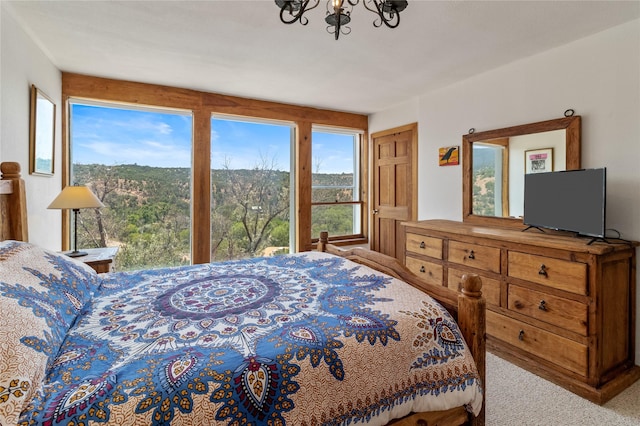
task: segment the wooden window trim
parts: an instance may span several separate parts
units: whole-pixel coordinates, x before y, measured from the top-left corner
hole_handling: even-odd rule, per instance
[[[295,198],[297,215],[295,248],[298,252],[313,249],[311,230],[311,144],[312,124],[363,131],[362,140],[367,141],[368,117],[363,115],[224,95],[187,89],[121,80],[117,80],[62,72],[63,128],[62,183],[63,187],[69,184],[70,159],[68,121],[68,99],[91,99],[108,102],[190,110],[193,115],[193,149],[192,228],[198,232],[192,232],[192,263],[205,263],[210,261],[210,184],[211,115],[220,114],[295,122],[296,183]],[[363,203],[363,210],[367,212],[367,144],[361,142],[361,199]],[[63,250],[69,247],[69,214],[63,210],[62,230],[63,236]],[[363,233],[367,228],[367,215],[363,215]]]

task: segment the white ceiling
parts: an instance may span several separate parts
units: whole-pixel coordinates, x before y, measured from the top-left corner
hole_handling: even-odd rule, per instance
[[[640,17],[640,1],[440,1],[410,0],[397,29],[373,28],[374,15],[359,3],[352,12],[351,33],[336,40],[325,29],[325,1],[308,13],[309,25],[280,23],[274,0],[234,1],[24,1],[2,0],[9,11],[35,40],[60,70],[105,77],[160,84],[251,98],[368,114],[386,109],[413,97],[517,60],[573,41]]]

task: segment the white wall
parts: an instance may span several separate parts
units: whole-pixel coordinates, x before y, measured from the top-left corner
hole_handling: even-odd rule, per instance
[[[509,137],[509,215],[513,217],[522,217],[524,213],[524,187],[525,165],[525,150],[532,149],[552,148],[553,160],[553,171],[566,170],[566,131],[564,130],[558,130],[525,135]]]
[[[419,120],[419,181],[418,214],[420,219],[444,218],[462,220],[462,167],[437,167],[438,147],[460,145],[462,137],[471,128],[481,131],[558,118],[570,107],[582,116],[582,167],[607,167],[607,227],[616,229],[627,239],[640,240],[640,104],[640,19],[603,32],[499,68],[437,91],[425,94],[391,110],[370,116],[370,133],[404,124],[403,115],[417,115]],[[640,364],[640,315],[636,317],[636,363]],[[637,293],[636,309],[640,314],[640,292]],[[640,267],[635,280],[640,284]]]
[[[417,97],[407,101],[388,110],[383,113],[373,115],[369,117],[369,133],[372,134],[378,131],[413,123],[418,122],[419,105],[419,100]]]
[[[61,73],[42,51],[22,29],[14,18],[5,2],[0,2],[1,43],[0,77],[0,161],[18,161],[22,168],[22,175],[27,187],[27,204],[30,241],[44,247],[56,250],[61,250],[61,212],[56,210],[47,210],[46,207],[61,190],[61,80]],[[29,134],[30,88],[33,83],[56,103],[56,124],[54,177],[29,176]]]

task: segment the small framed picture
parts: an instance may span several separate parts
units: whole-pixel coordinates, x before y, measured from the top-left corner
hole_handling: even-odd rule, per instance
[[[453,146],[447,147],[439,148],[439,166],[444,166],[459,165],[459,146]]]
[[[525,174],[536,173],[553,172],[553,148],[545,148],[541,149],[531,150],[525,151]]]

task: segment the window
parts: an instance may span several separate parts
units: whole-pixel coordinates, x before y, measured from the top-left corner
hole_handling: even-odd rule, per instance
[[[327,168],[334,163],[320,145],[311,146],[315,137],[320,143],[324,133],[345,139],[349,154],[340,154],[340,158],[347,156],[357,163],[361,154],[366,159],[366,146],[361,139],[368,126],[368,116],[234,97],[193,90],[126,81],[106,80],[96,77],[62,72],[62,98],[71,100],[71,107],[62,109],[68,144],[64,144],[62,162],[71,183],[77,182],[74,164],[88,165],[95,164],[114,170],[126,165],[142,167],[161,167],[184,175],[167,183],[161,191],[177,192],[176,182],[180,182],[181,195],[164,210],[149,206],[149,199],[131,192],[127,202],[145,204],[137,215],[113,210],[107,197],[107,208],[99,210],[103,215],[115,214],[121,222],[112,226],[127,228],[137,240],[129,242],[116,230],[106,229],[107,245],[121,245],[118,263],[122,269],[123,244],[156,247],[158,241],[149,234],[178,233],[180,242],[175,251],[168,247],[158,255],[170,257],[169,262],[159,261],[158,266],[162,264],[201,263],[217,259],[224,251],[238,253],[237,248],[224,247],[224,242],[216,248],[216,232],[224,229],[213,206],[220,207],[214,193],[217,178],[212,171],[220,168],[217,144],[221,142],[218,126],[223,121],[256,124],[265,129],[275,127],[282,131],[282,146],[275,150],[270,144],[261,146],[263,158],[269,162],[275,158],[277,167],[267,166],[283,176],[279,188],[289,193],[289,213],[269,222],[268,246],[254,245],[259,253],[269,246],[271,251],[286,250],[287,243],[297,250],[313,249],[313,237],[318,237],[318,230],[312,235],[312,214],[316,223],[313,229],[329,229],[333,239],[364,242],[367,225],[362,188],[366,188],[366,178],[358,163],[336,171]],[[152,125],[147,127],[149,134],[145,136],[136,129],[123,130],[134,123],[95,116],[85,124],[74,105],[144,112],[155,118],[163,116],[165,133],[153,135]],[[320,199],[312,206],[312,149],[320,167],[319,173],[351,174],[349,183],[327,184],[348,187],[340,189],[340,203]],[[82,157],[81,145],[93,143],[94,157],[87,160]],[[236,173],[240,156],[233,154],[228,169]],[[170,225],[166,222],[177,208],[184,213]],[[135,160],[135,155],[129,153],[135,149],[146,154],[145,159]],[[162,156],[166,162],[159,166],[146,161]],[[109,134],[119,128],[124,131],[112,138],[104,138],[100,133]],[[128,146],[111,149],[115,142],[126,141]],[[252,212],[260,212],[260,203],[251,203]],[[88,234],[85,247],[97,246]],[[130,185],[126,178],[118,177],[118,185]],[[118,201],[124,203],[121,192],[116,192]],[[67,220],[62,226],[66,233],[70,224]],[[82,212],[80,216],[88,217],[94,212]],[[255,151],[251,168],[256,166]],[[287,220],[289,232],[283,225]],[[155,215],[161,222],[153,222]],[[146,107],[138,104],[144,100]]]
[[[508,140],[503,141],[498,139],[489,143],[474,142],[473,147],[473,198],[472,210],[474,215],[491,216],[509,216],[508,189]]]
[[[190,113],[146,108],[134,108],[116,104],[100,103],[72,100],[70,104],[70,184],[88,186],[104,204],[106,208],[91,210],[82,210],[79,216],[78,243],[79,248],[119,246],[118,268],[122,270],[189,264],[191,259],[191,170],[192,120]]]
[[[317,238],[320,232],[325,230],[329,232],[330,238],[354,238],[362,236],[362,202],[360,198],[360,166],[361,134],[353,131],[340,131],[332,129],[314,128],[312,135],[312,204],[311,211],[312,237]]]
[[[296,215],[291,213],[294,186],[292,182],[291,168],[294,127],[290,124],[213,117],[211,121],[211,187],[211,260],[222,260],[282,254],[291,252],[292,233],[294,228],[291,224]]]

